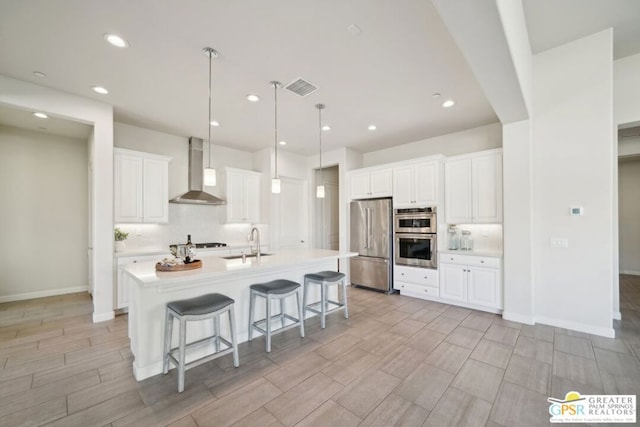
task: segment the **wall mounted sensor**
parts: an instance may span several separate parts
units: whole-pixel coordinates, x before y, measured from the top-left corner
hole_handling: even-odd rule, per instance
[[[583,214],[583,207],[579,206],[577,207],[570,207],[570,215],[573,216],[582,216]]]

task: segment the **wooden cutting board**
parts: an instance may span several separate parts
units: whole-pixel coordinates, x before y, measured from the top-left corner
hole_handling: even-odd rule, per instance
[[[184,264],[180,264],[173,266],[163,266],[160,262],[156,263],[155,267],[156,271],[170,272],[175,271],[183,271],[196,269],[202,267],[202,260],[195,260],[192,262]]]

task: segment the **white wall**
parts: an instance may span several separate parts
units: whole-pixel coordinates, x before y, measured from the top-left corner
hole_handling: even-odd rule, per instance
[[[534,301],[532,249],[533,229],[532,179],[532,147],[531,120],[526,120],[519,122],[504,125],[503,136],[503,184],[504,267],[504,308],[503,315],[505,319],[531,324],[535,323],[534,306]]]
[[[0,302],[88,290],[87,275],[88,207],[87,178],[88,145],[86,140],[67,138],[12,127],[0,126],[0,198],[3,202],[0,207],[0,233],[3,243],[0,247],[0,257],[4,266],[0,271]]]
[[[640,121],[640,54],[614,60],[614,121],[616,125]]]
[[[624,160],[619,163],[618,174],[619,172],[619,206],[620,248],[620,272],[626,274],[631,274],[640,275],[640,159],[636,158],[631,160]]]
[[[614,251],[611,225],[614,219],[613,194],[614,151],[612,105],[613,91],[612,30],[609,29],[534,56],[533,162],[534,252],[535,309],[537,322],[603,335],[613,336],[612,322],[613,274],[612,255]],[[569,248],[550,248],[550,238],[568,238]],[[570,206],[584,206],[585,216],[573,217],[568,214]]]
[[[94,309],[93,318],[94,322],[106,320],[113,318],[113,197],[113,111],[112,106],[90,99],[72,95],[0,75],[0,103],[33,111],[41,111],[57,117],[83,122],[94,126],[93,138],[88,142],[93,145],[90,150],[89,167],[93,171],[92,184],[91,217],[93,246],[92,257],[92,270],[94,287],[93,300]]]
[[[498,123],[488,125],[410,143],[400,145],[390,148],[364,153],[363,157],[362,166],[366,167],[438,154],[450,156],[498,148],[502,147],[502,126]]]

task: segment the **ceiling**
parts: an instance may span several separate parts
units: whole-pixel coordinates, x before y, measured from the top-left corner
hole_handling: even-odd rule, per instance
[[[92,126],[77,122],[50,116],[45,119],[34,117],[33,112],[3,105],[0,104],[0,125],[15,127],[52,135],[54,135],[86,141],[91,133]]]
[[[146,0],[87,1],[83,0],[0,0],[0,74],[112,104],[116,121],[178,135],[208,138],[208,60],[200,51],[209,45],[221,53],[213,62],[213,118],[222,124],[211,128],[212,143],[253,152],[274,144],[273,79],[286,84],[301,76],[320,88],[304,98],[284,90],[279,91],[279,139],[288,143],[285,149],[302,154],[315,154],[318,144],[318,112],[313,105],[324,102],[323,122],[333,129],[323,133],[323,148],[328,150],[345,146],[366,152],[497,122],[498,118],[430,1],[422,0],[243,0],[185,0],[178,2]],[[535,53],[615,24],[615,50],[617,57],[640,51],[639,1],[635,0],[523,0],[532,48]],[[106,43],[102,35],[114,32],[129,41],[130,47],[121,50]],[[97,84],[111,91],[107,96],[94,93],[90,88]],[[262,100],[252,104],[245,99],[247,94],[258,94]],[[454,99],[457,105],[447,109],[441,107],[443,100]],[[362,31],[357,35],[348,30],[353,23]],[[34,76],[33,71],[45,72],[45,77]],[[373,123],[378,127],[374,132],[366,128]]]

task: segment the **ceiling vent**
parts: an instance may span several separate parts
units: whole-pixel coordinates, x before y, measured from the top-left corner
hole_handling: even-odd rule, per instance
[[[285,89],[290,91],[300,96],[305,96],[318,90],[318,87],[307,81],[301,78],[297,78],[286,86]]]

